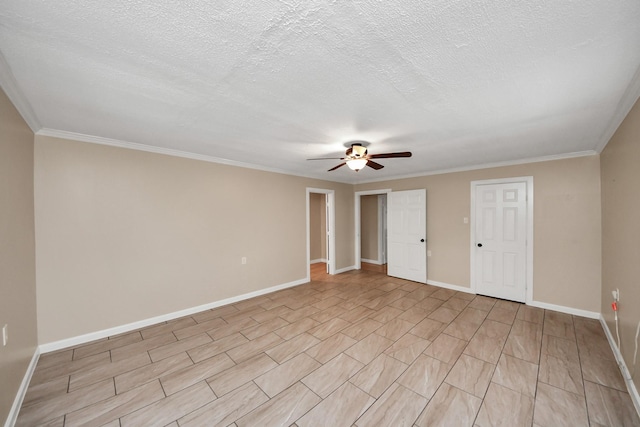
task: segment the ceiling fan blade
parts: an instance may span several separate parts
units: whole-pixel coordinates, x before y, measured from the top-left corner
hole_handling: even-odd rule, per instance
[[[366,166],[368,166],[376,170],[382,169],[384,166],[378,163],[371,160],[368,160]]]
[[[326,160],[328,159],[333,160],[343,160],[346,158],[312,158],[308,159],[305,160]]]
[[[368,155],[367,158],[371,159],[390,158],[394,158],[411,157],[413,153],[409,152],[398,152],[394,153],[385,153]]]
[[[336,166],[328,170],[328,171],[332,171],[337,169],[345,165],[346,163],[347,162],[342,162],[344,163],[339,164]]]

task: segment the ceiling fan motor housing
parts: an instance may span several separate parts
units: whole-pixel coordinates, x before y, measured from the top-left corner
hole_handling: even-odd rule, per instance
[[[358,143],[354,143],[348,150],[347,148],[346,155],[349,157],[355,158],[359,158],[364,157],[367,153],[367,148],[362,145],[363,144]]]

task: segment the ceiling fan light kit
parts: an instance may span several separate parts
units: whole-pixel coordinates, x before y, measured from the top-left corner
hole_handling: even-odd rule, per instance
[[[343,160],[343,162],[328,170],[329,172],[338,169],[346,164],[350,169],[357,172],[366,166],[370,167],[375,170],[381,169],[385,166],[371,160],[372,159],[390,158],[411,157],[413,153],[409,152],[383,153],[379,154],[369,154],[366,146],[369,143],[361,141],[354,141],[345,153],[345,157],[339,158],[322,158],[306,159],[309,160],[323,160],[328,159]]]
[[[357,158],[353,159],[351,159],[346,162],[348,167],[352,170],[356,171],[356,172],[365,167],[368,161],[367,159]]]

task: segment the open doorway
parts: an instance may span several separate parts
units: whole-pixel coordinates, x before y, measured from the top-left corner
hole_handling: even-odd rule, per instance
[[[386,207],[387,195],[391,190],[387,189],[379,190],[356,192],[355,197],[355,220],[356,236],[355,247],[356,269],[363,269],[386,273],[387,255],[387,234],[386,230],[387,222],[387,211]]]
[[[327,238],[326,215],[326,194],[314,193],[310,193],[309,198],[309,235],[310,257],[309,263],[314,267],[319,268],[316,264],[323,264],[325,271],[327,260]]]
[[[307,279],[311,280],[312,272],[319,272],[322,270],[327,274],[335,274],[335,223],[334,194],[333,190],[328,190],[307,188]]]

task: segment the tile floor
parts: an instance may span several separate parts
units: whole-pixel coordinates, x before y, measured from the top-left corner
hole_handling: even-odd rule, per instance
[[[640,424],[604,333],[598,321],[392,278],[376,272],[356,271],[334,276],[325,275],[320,264],[313,265],[313,282],[77,347],[41,355],[18,418],[17,426],[292,426],[628,426]]]

